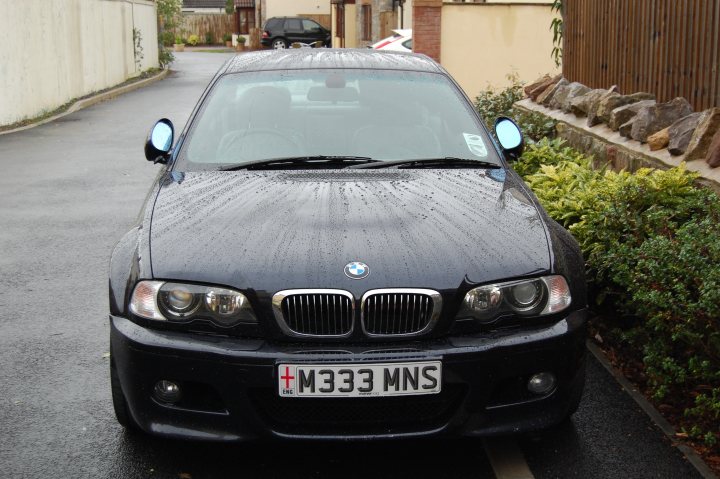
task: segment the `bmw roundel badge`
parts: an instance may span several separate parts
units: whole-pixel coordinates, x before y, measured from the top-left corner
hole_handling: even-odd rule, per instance
[[[358,280],[364,278],[368,276],[370,272],[369,267],[365,263],[359,262],[351,262],[346,265],[344,269],[345,274],[350,278]]]

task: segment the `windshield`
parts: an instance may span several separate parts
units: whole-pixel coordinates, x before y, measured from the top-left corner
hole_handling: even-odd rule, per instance
[[[453,157],[500,163],[468,103],[448,78],[439,74],[382,70],[290,70],[286,71],[236,73],[222,77],[214,86],[192,124],[174,168],[187,171],[221,169],[225,166],[270,159],[306,156],[336,156],[363,157],[384,161]]]

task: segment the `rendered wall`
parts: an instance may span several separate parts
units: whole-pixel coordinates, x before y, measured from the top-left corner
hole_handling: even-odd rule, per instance
[[[554,17],[549,3],[530,4],[526,3],[515,4],[505,3],[466,3],[458,4],[444,3],[442,9],[441,32],[441,63],[460,84],[471,99],[489,85],[495,88],[507,86],[510,82],[505,76],[510,73],[517,73],[521,80],[529,82],[546,73],[556,74],[560,72],[551,57],[552,43],[551,21]]]
[[[321,14],[330,15],[330,0],[272,0],[266,2],[264,17],[266,19],[277,16],[296,16],[306,14]]]
[[[12,1],[0,0],[0,65],[0,125],[7,125],[51,111],[73,99],[114,86],[152,67],[158,67],[156,4],[145,0],[34,0]],[[143,59],[138,69],[135,62],[133,40],[133,28],[139,29],[142,37]]]
[[[344,46],[343,43],[343,39],[335,35],[332,37],[332,44],[333,48],[357,48],[356,20],[357,12],[355,4],[346,4],[344,7],[345,23],[345,33]],[[335,32],[336,18],[338,11],[337,6],[332,7],[331,25],[333,26],[332,31]]]

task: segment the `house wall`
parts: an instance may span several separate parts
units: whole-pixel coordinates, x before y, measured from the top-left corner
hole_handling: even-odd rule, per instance
[[[266,20],[272,17],[281,16],[295,16],[312,14],[313,15],[330,15],[330,0],[272,0],[265,2],[265,10],[263,14],[264,19]]]
[[[505,2],[499,3],[443,3],[441,17],[441,46],[440,53],[441,63],[459,83],[469,97],[473,98],[482,90],[489,86],[498,88],[510,85],[506,75],[516,73],[521,80],[529,82],[546,73],[555,74],[560,72],[551,57],[551,51],[553,46],[550,25],[554,16],[549,2]]]
[[[0,49],[0,125],[7,125],[51,111],[73,99],[119,84],[149,68],[158,66],[157,25],[155,3],[143,0],[24,0],[20,1],[0,1],[0,44],[5,46]],[[133,38],[133,28],[139,29],[142,37],[143,59],[139,68],[135,65]]]
[[[345,24],[345,33],[344,46],[343,43],[343,39],[335,35],[336,16],[338,11],[337,7],[333,5],[332,8],[331,24],[333,33],[332,46],[335,48],[345,47],[343,48],[357,48],[357,30],[356,19],[358,15],[356,4],[347,4],[344,6]]]

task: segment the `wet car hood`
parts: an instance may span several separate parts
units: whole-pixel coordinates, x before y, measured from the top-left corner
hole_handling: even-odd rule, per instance
[[[372,288],[395,287],[426,287],[438,290],[456,289],[464,282],[479,283],[546,272],[550,269],[548,241],[541,217],[514,177],[499,169],[395,170],[259,171],[174,173],[163,180],[154,208],[150,233],[152,270],[154,278],[204,282],[269,293],[292,288],[342,288],[359,295]],[[367,263],[371,274],[361,281],[348,278],[344,273],[344,266],[353,260]]]

